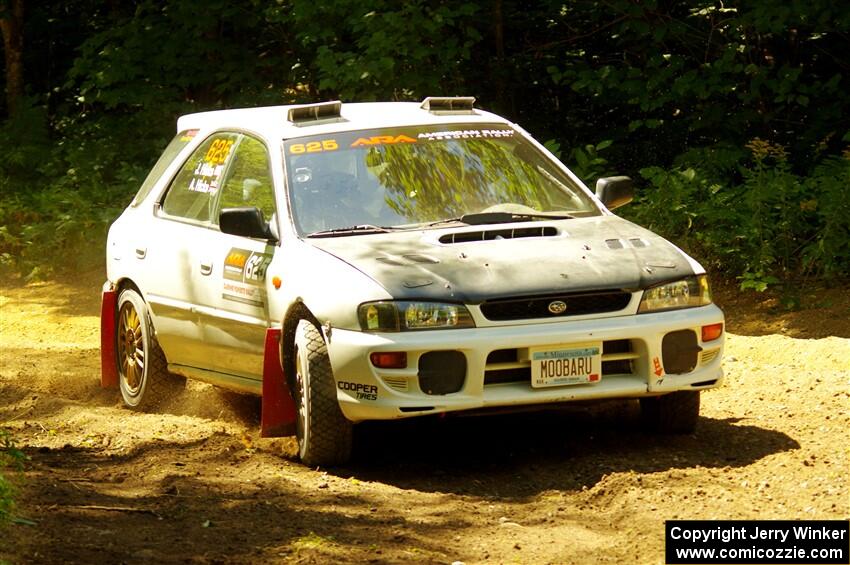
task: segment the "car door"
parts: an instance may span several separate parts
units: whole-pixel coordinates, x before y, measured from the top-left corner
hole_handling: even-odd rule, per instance
[[[135,253],[143,253],[146,272],[143,291],[150,307],[158,340],[170,364],[202,368],[210,357],[197,307],[203,301],[208,285],[205,280],[213,274],[213,264],[209,259],[209,250],[217,230],[213,217],[219,191],[240,134],[232,132],[220,132],[210,136],[193,151],[175,175],[155,209],[156,218],[149,233],[144,235],[148,245]]]
[[[201,282],[195,309],[199,316],[204,346],[207,355],[205,369],[258,381],[262,378],[265,333],[270,324],[268,297],[273,290],[267,272],[278,248],[276,243],[222,233],[217,228],[219,211],[224,208],[243,207],[257,207],[266,219],[276,223],[275,194],[268,150],[265,144],[256,137],[241,133],[233,146],[216,200],[211,221],[215,226],[198,258],[201,263],[212,266],[211,271]]]

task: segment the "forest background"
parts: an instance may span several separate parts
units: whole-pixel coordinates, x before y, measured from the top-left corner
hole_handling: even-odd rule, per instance
[[[637,201],[618,212],[664,235],[697,256],[712,273],[736,280],[744,288],[781,290],[785,306],[794,307],[805,284],[846,284],[850,269],[850,3],[821,0],[681,1],[343,0],[166,0],[162,1],[0,0],[5,95],[0,108],[0,269],[36,278],[101,257],[106,228],[133,196],[153,162],[174,133],[178,115],[201,110],[320,101],[420,100],[429,95],[472,95],[478,105],[520,123],[592,186],[597,178],[613,173],[633,176],[637,186]]]

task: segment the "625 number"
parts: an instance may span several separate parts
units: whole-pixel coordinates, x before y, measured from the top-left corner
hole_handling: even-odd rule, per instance
[[[304,144],[294,144],[290,146],[290,154],[298,154],[328,151],[332,151],[338,149],[339,147],[336,140],[324,140],[320,142],[311,142]]]
[[[216,139],[211,145],[204,157],[205,162],[215,165],[223,164],[225,161],[229,153],[234,142],[233,140],[221,139]]]

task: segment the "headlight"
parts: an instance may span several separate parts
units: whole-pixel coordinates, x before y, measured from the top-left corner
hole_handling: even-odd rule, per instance
[[[659,285],[645,290],[637,313],[651,312],[702,306],[712,303],[707,275],[700,275],[685,278],[674,282]]]
[[[365,331],[380,331],[389,332],[428,329],[449,329],[474,327],[474,323],[468,310],[462,305],[446,303],[402,301],[382,301],[361,304],[358,309],[358,316],[361,328]]]

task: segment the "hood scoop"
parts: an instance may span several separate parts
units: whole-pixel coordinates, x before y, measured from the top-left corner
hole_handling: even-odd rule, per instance
[[[440,263],[440,259],[429,256],[420,254],[407,254],[400,256],[379,256],[374,259],[377,261],[388,265],[397,266],[409,266],[417,263],[422,264],[436,264]]]
[[[444,244],[451,244],[493,240],[522,238],[537,237],[550,237],[558,235],[557,229],[552,226],[543,226],[539,227],[528,227],[505,229],[495,229],[471,231],[465,231],[446,234],[441,236],[438,241]]]

